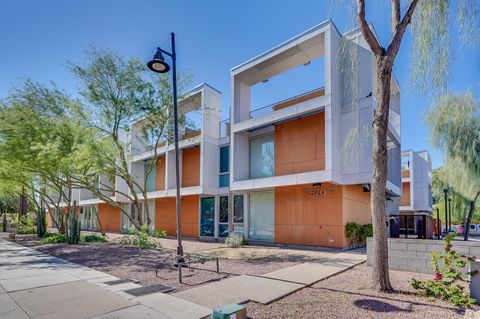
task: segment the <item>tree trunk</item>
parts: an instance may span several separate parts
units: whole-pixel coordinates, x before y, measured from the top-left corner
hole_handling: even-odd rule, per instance
[[[384,60],[381,58],[377,58],[377,87],[376,98],[378,103],[375,112],[373,124],[373,176],[371,188],[371,208],[373,232],[373,288],[377,291],[392,291],[393,289],[390,282],[388,264],[388,247],[386,223],[386,195],[387,169],[387,136],[390,93],[391,69],[384,66]]]
[[[470,203],[470,208],[467,220],[467,224],[465,229],[464,232],[464,241],[468,241],[469,234],[471,222],[474,212],[475,208],[475,204],[477,200],[480,195],[480,191],[478,191],[474,198]]]

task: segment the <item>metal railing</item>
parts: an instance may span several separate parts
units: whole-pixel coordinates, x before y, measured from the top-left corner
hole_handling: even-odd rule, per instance
[[[321,94],[325,87],[321,87],[292,97],[274,103],[251,111],[249,113],[250,118],[257,118],[266,115],[275,111],[279,107],[283,104],[287,104],[294,101],[298,99],[300,100],[303,98],[307,100],[323,95]],[[313,97],[309,97],[310,94]]]
[[[219,137],[222,138],[226,137],[230,135],[230,118],[220,121],[219,126]]]

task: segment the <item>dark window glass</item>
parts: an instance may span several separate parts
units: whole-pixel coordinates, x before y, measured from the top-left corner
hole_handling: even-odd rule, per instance
[[[215,202],[213,197],[209,197],[207,198],[201,198],[201,206],[200,229],[200,236],[214,236],[214,202]]]
[[[228,237],[228,224],[219,224],[219,237]]]
[[[222,223],[228,223],[228,197],[226,196],[222,196],[224,197],[220,197],[220,209],[219,222]]]
[[[234,223],[243,223],[243,195],[235,195],[234,198],[234,213],[233,215]]]
[[[220,173],[224,173],[229,171],[229,147],[227,146],[220,148]]]
[[[229,174],[227,173],[228,174],[223,174],[219,176],[219,187],[228,187],[229,185]]]

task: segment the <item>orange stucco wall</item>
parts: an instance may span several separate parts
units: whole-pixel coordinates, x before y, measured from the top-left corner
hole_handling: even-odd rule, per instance
[[[410,176],[410,170],[404,169],[406,170],[402,170],[401,175],[402,178],[409,178]]]
[[[280,124],[275,127],[275,175],[283,175],[310,171],[325,170],[325,125],[324,112],[318,114],[285,123]]]
[[[157,198],[155,201],[155,230],[165,230],[168,236],[176,236],[176,202],[175,198]],[[181,198],[181,203],[182,235],[189,237],[198,237],[199,219],[199,195],[194,195],[192,196],[186,196]]]
[[[98,205],[98,211],[100,222],[104,230],[108,232],[119,232],[121,223],[121,213],[120,209],[115,207],[108,204],[103,203]]]
[[[165,156],[161,156],[157,158],[156,167],[156,190],[164,190],[165,188]]]
[[[182,151],[182,187],[196,186],[200,184],[200,148],[201,147],[197,146],[192,148],[186,149]]]
[[[409,206],[410,204],[410,182],[405,182],[403,183],[402,184],[402,191],[401,206]]]
[[[313,195],[305,190],[312,189],[311,185],[304,185],[275,188],[275,242],[286,244],[339,247],[346,247],[350,246],[344,234],[344,227],[347,222],[355,222],[363,224],[370,223],[369,193],[365,193],[360,185],[345,186],[322,183],[321,189],[325,191],[324,195]]]

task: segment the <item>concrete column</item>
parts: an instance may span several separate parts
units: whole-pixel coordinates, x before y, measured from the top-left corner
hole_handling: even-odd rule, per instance
[[[228,231],[229,235],[233,234],[234,230],[233,217],[233,208],[234,210],[233,199],[234,197],[232,193],[230,192],[229,191],[228,198]]]
[[[217,239],[219,238],[219,217],[220,205],[219,196],[215,196],[214,199],[214,238]]]
[[[244,236],[245,240],[248,240],[249,238],[249,197],[248,193],[247,193],[243,195],[243,203],[244,225]]]

